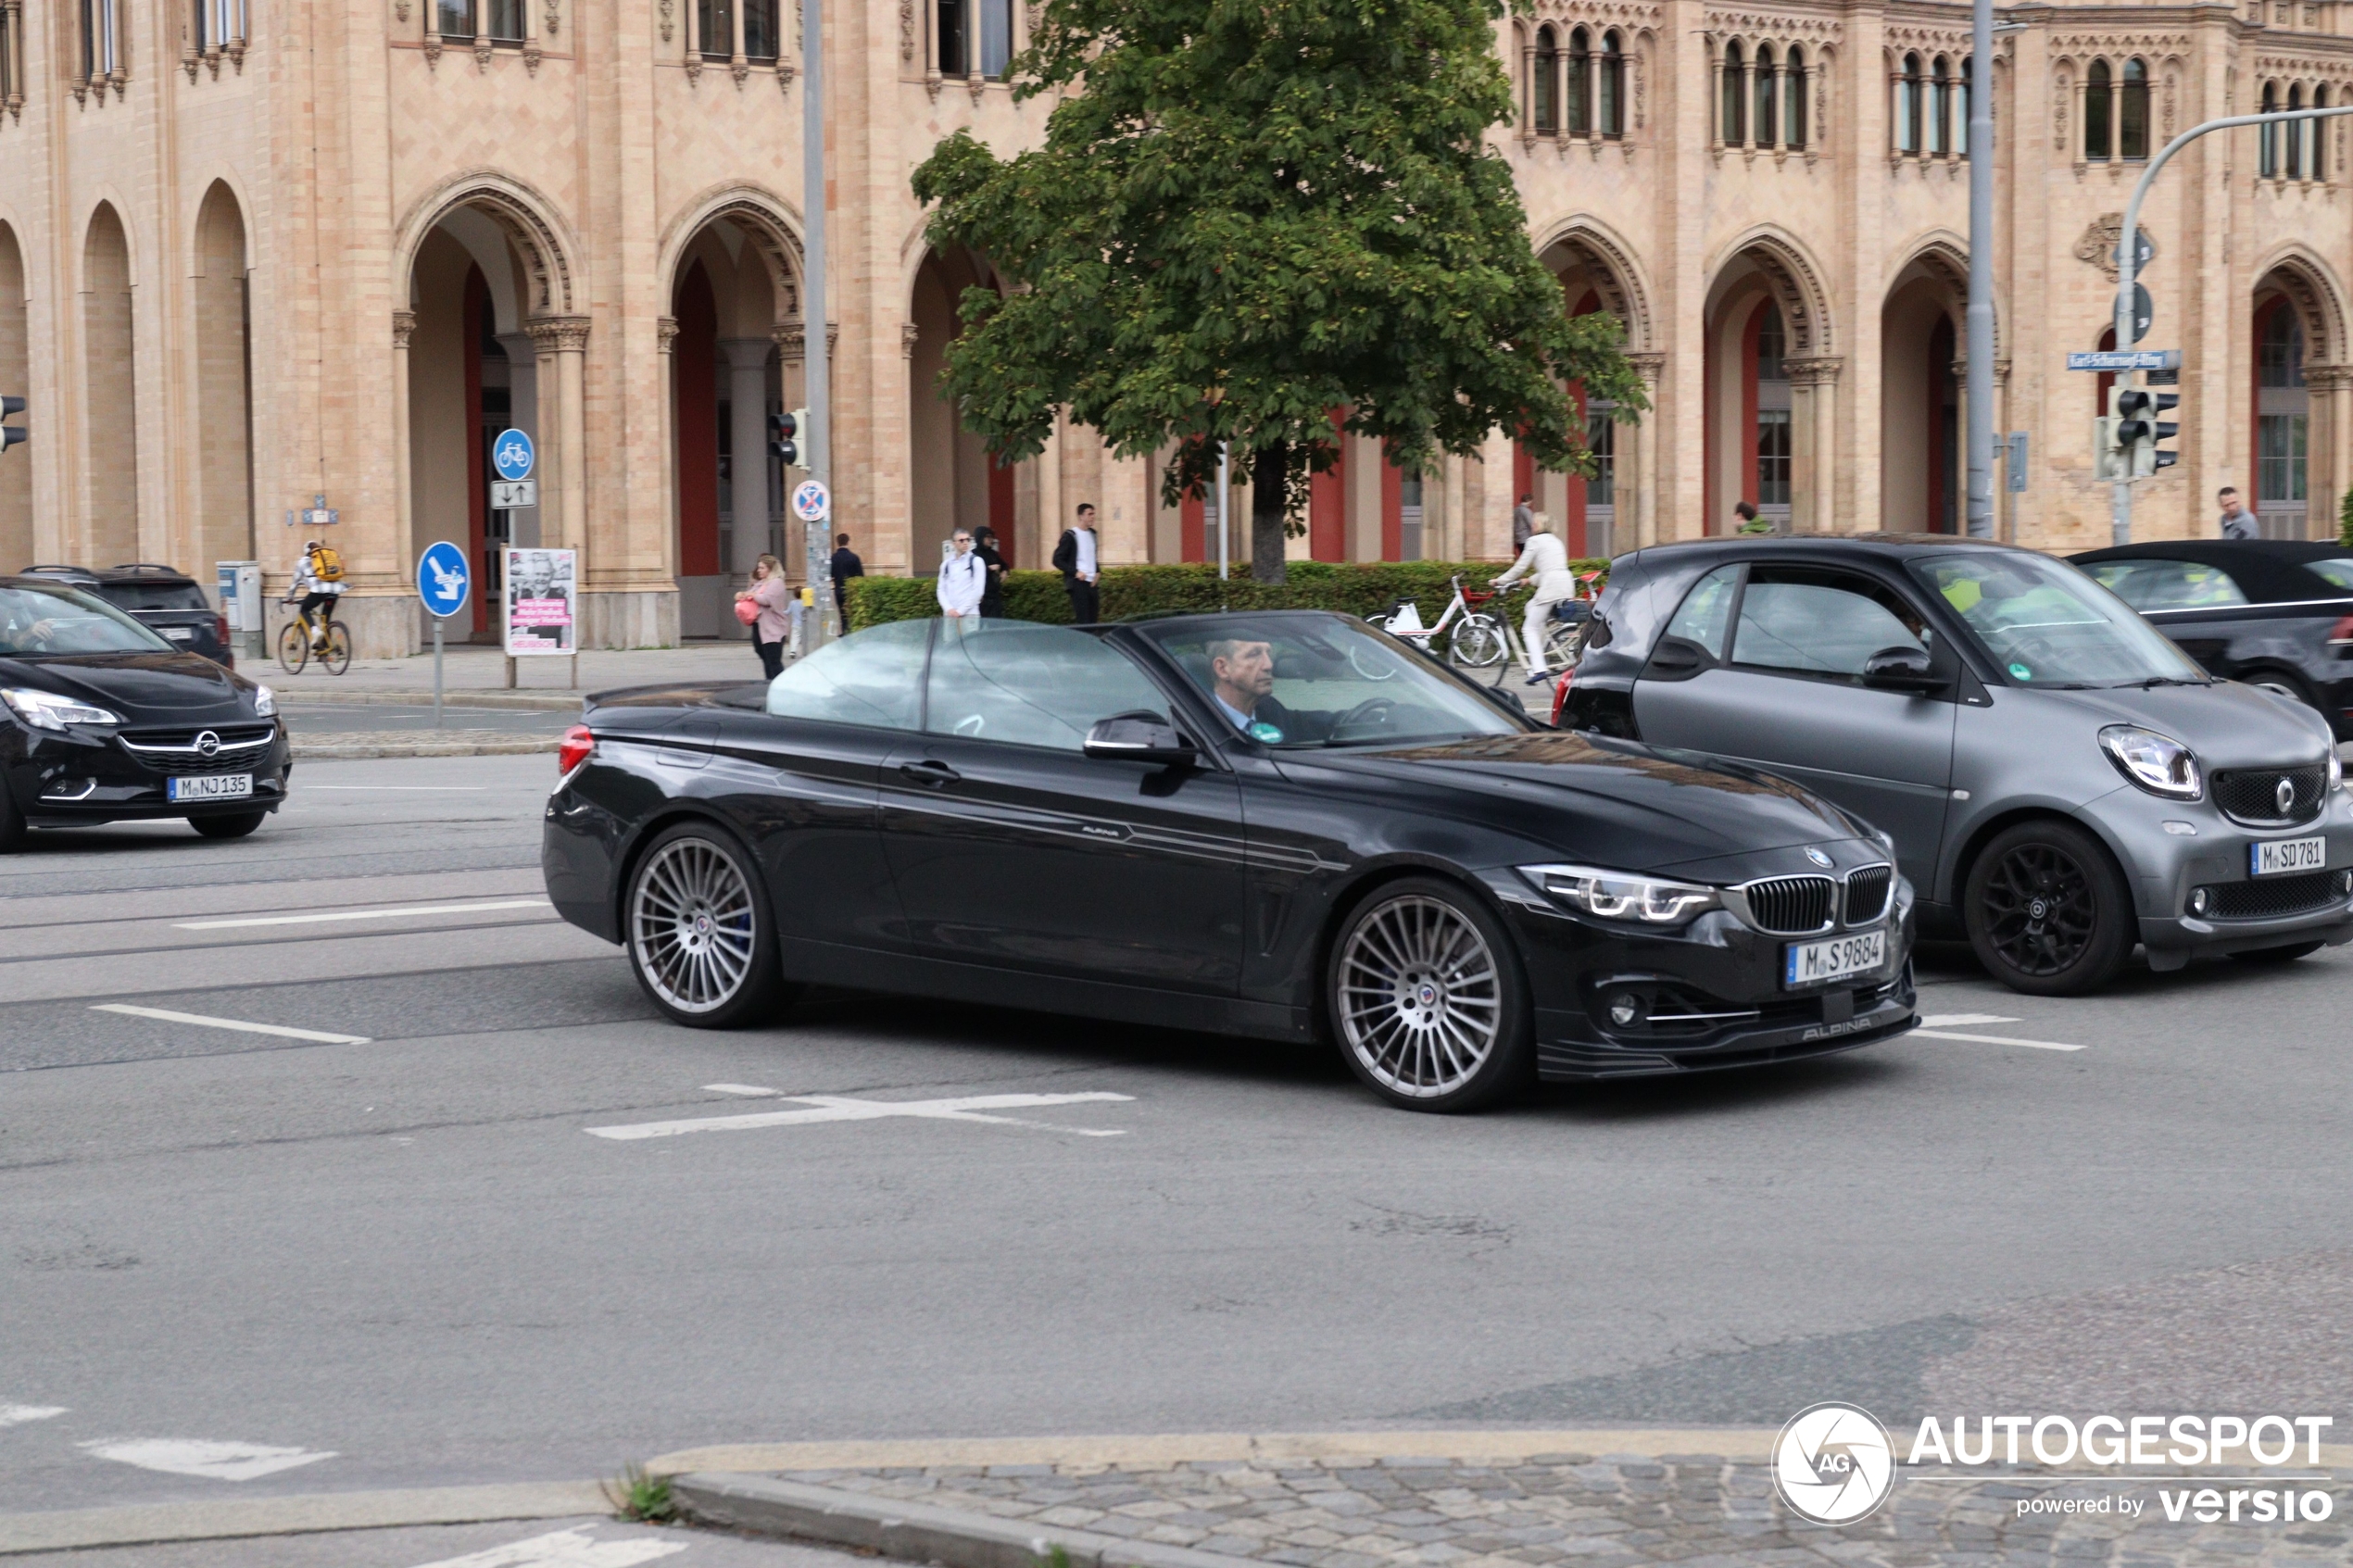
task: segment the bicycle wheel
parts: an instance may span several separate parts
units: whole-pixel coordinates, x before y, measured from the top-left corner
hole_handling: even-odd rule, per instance
[[[1486,614],[1474,614],[1466,617],[1453,633],[1450,644],[1449,659],[1458,668],[1487,669],[1499,664],[1507,657],[1508,646],[1502,626]]]
[[[346,671],[351,656],[349,639],[344,625],[338,621],[330,621],[328,629],[327,650],[321,657],[322,664],[330,674],[340,675]]]
[[[1547,669],[1560,671],[1575,665],[1580,656],[1583,644],[1583,626],[1555,621],[1546,634],[1544,648],[1544,664]]]
[[[309,659],[309,638],[307,628],[298,619],[284,624],[278,641],[277,656],[282,665],[290,674],[299,674]]]

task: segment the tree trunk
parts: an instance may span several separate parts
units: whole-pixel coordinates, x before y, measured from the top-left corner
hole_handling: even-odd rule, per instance
[[[1280,584],[1287,581],[1285,552],[1285,498],[1290,448],[1285,444],[1259,450],[1254,458],[1252,478],[1252,577],[1257,582]]]

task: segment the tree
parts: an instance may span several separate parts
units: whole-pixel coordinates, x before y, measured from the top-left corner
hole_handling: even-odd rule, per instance
[[[1282,582],[1286,520],[1302,509],[1310,477],[1338,460],[1332,409],[1348,408],[1344,429],[1383,440],[1392,460],[1417,472],[1440,453],[1474,454],[1492,429],[1511,429],[1545,468],[1592,472],[1568,381],[1631,415],[1646,406],[1609,316],[1567,317],[1559,285],[1533,254],[1509,168],[1482,139],[1512,114],[1511,90],[1493,49],[1494,0],[1047,0],[1032,45],[1013,63],[1021,94],[1061,94],[1042,147],[1002,161],[964,132],[942,143],[913,175],[916,197],[935,204],[930,243],[984,253],[1013,289],[967,289],[943,381],[965,420],[1004,462],[1038,454],[1060,406],[1130,459],[1177,444],[1164,498],[1202,493],[1223,442],[1252,478],[1254,575]]]

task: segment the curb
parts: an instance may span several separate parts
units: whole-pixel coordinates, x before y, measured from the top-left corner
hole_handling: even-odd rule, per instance
[[[906,1562],[944,1564],[946,1568],[1036,1568],[1060,1548],[1072,1568],[1265,1568],[1247,1560],[1185,1548],[1073,1530],[1041,1534],[1019,1522],[926,1505],[868,1499],[858,1494],[800,1483],[739,1475],[693,1474],[673,1479],[671,1495],[689,1522],[702,1525],[847,1546]]]
[[[0,1515],[0,1556],[95,1548],[439,1524],[452,1524],[612,1514],[612,1506],[596,1481],[482,1486],[311,1495],[225,1501],[129,1506]]]
[[[444,731],[436,732],[359,732],[341,738],[291,739],[292,758],[314,760],[520,755],[556,752],[560,737],[521,734],[501,731]]]
[[[465,689],[445,692],[442,700],[446,707],[577,713],[585,694],[574,690],[495,690]],[[431,707],[434,699],[431,690],[339,689],[309,687],[272,688],[280,705]]]

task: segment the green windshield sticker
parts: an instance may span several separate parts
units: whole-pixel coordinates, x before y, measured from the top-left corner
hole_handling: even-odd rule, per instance
[[[2008,672],[2015,678],[2021,681],[2030,681],[2032,677],[2032,671],[2030,666],[2018,662],[2013,662],[2008,667]]]
[[[1274,724],[1257,721],[1250,725],[1249,732],[1252,737],[1267,743],[1280,743],[1284,738],[1284,732]]]
[[[1981,585],[1974,580],[1963,579],[1948,583],[1943,588],[1943,594],[1955,609],[1965,613],[1978,604],[1982,596]]]

